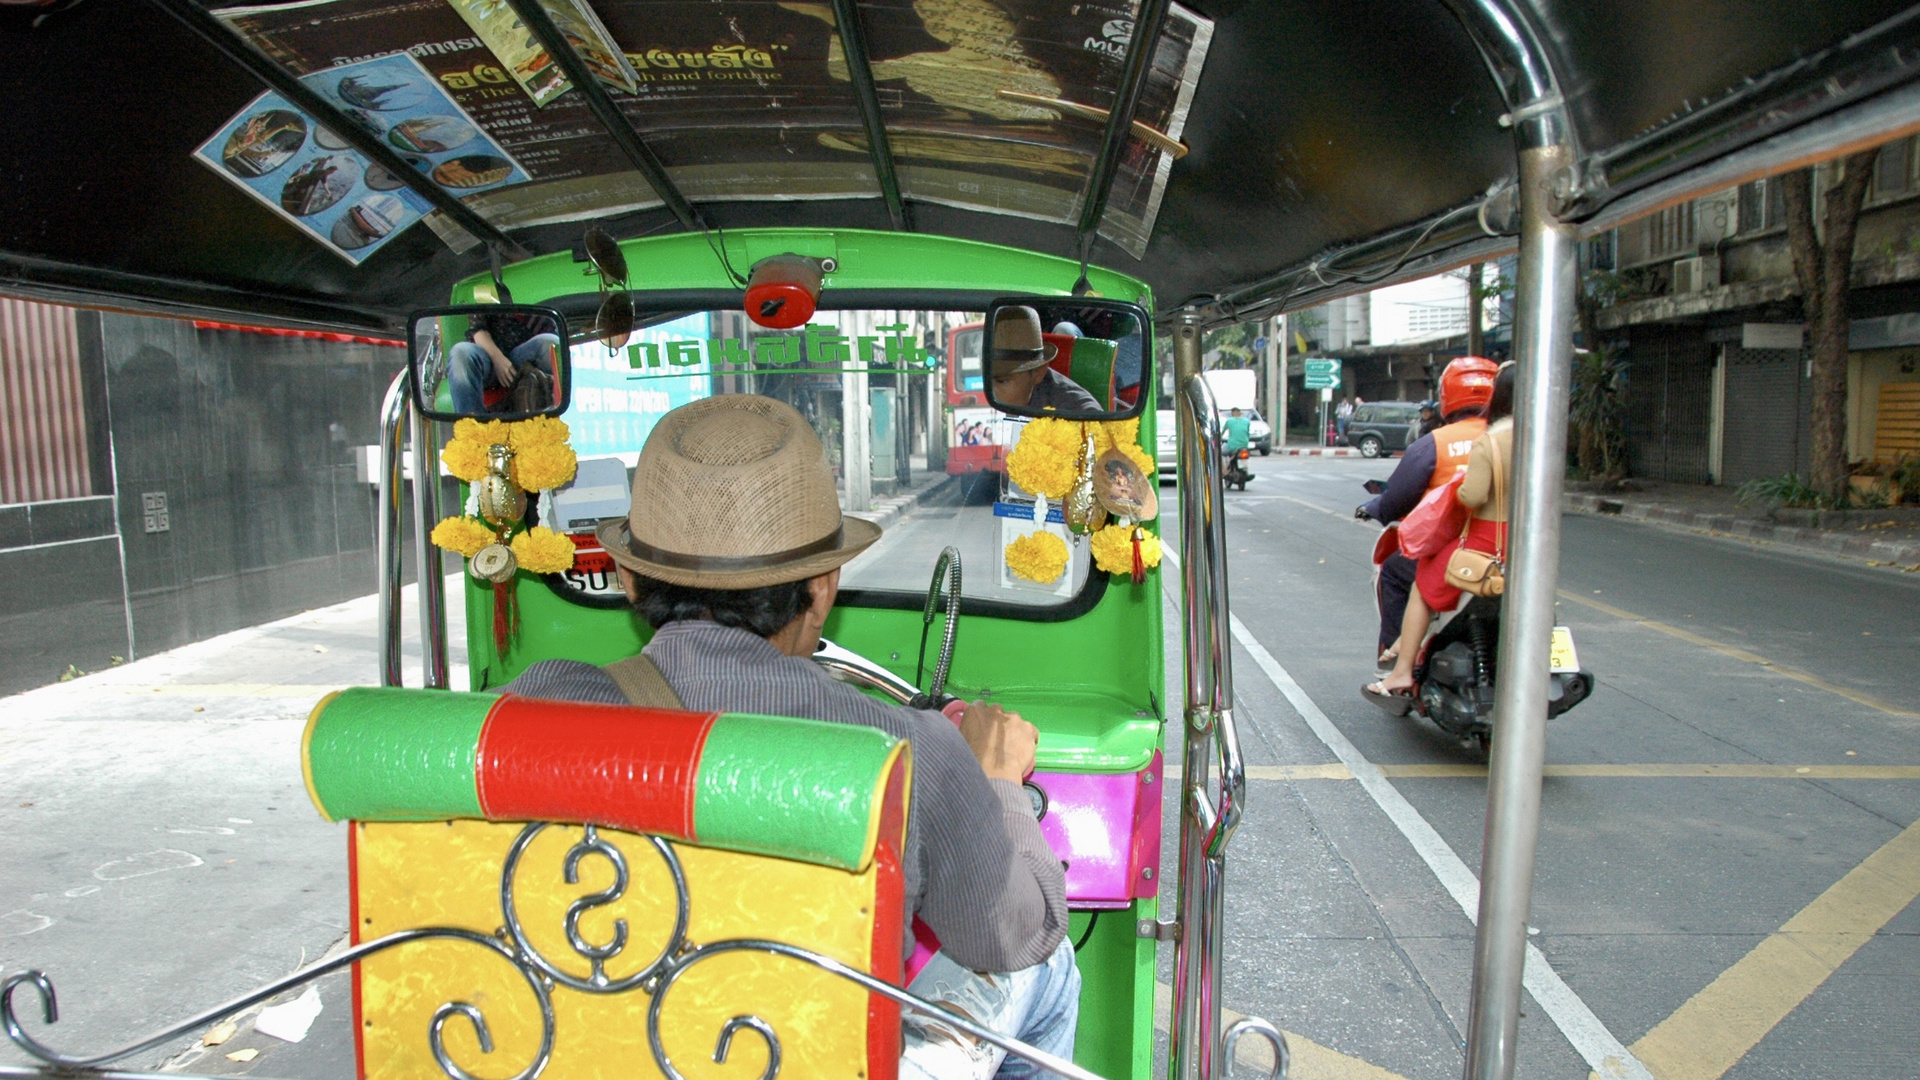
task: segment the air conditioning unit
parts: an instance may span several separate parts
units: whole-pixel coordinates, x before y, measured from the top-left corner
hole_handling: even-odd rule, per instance
[[[1675,261],[1672,265],[1672,291],[1675,295],[1701,292],[1721,285],[1721,260],[1718,254],[1709,254]]]

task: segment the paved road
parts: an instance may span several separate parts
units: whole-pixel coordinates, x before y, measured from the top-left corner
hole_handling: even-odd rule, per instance
[[[1519,1047],[1521,1076],[1582,1076],[1609,1038],[1636,1050],[1662,1078],[1911,1075],[1912,1032],[1920,1018],[1920,911],[1907,908],[1920,886],[1920,753],[1913,744],[1920,717],[1920,581],[1913,575],[1796,556],[1605,518],[1566,519],[1560,614],[1601,683],[1593,699],[1551,724],[1533,939],[1567,990],[1551,1016],[1530,1000]],[[1367,563],[1375,527],[1350,520],[1365,477],[1385,475],[1388,463],[1267,459],[1250,491],[1227,496],[1234,610],[1247,633],[1235,655],[1237,697],[1256,781],[1230,872],[1229,1003],[1379,1068],[1408,1077],[1457,1077],[1466,1016],[1472,926],[1441,880],[1451,867],[1478,871],[1484,816],[1483,759],[1426,724],[1385,717],[1356,694],[1370,672],[1374,624]],[[1348,780],[1330,741],[1387,770],[1385,788]],[[1323,739],[1305,720],[1321,713]]]
[[[1551,728],[1535,920],[1546,1004],[1530,1000],[1521,1026],[1520,1076],[1582,1078],[1610,1045],[1633,1048],[1661,1079],[1911,1076],[1912,1033],[1920,1024],[1920,913],[1907,908],[1920,887],[1920,715],[1920,612],[1918,576],[1791,556],[1607,519],[1568,518],[1561,611],[1601,689]],[[84,681],[7,699],[0,723],[0,973],[48,965],[63,993],[56,1046],[95,1049],[132,1034],[129,1018],[171,1017],[286,971],[336,945],[344,933],[343,837],[308,811],[295,765],[300,720],[319,687],[366,680],[372,671],[372,603],[360,601],[143,661]],[[1370,672],[1373,619],[1366,562],[1372,528],[1347,519],[1364,480],[1384,463],[1265,459],[1251,491],[1228,495],[1234,610],[1246,635],[1235,652],[1237,697],[1254,790],[1229,866],[1228,1006],[1270,1017],[1294,1034],[1297,1077],[1442,1079],[1459,1075],[1473,930],[1461,903],[1478,868],[1485,792],[1478,757],[1428,726],[1385,718],[1355,693]],[[243,1032],[234,1045],[268,1048],[251,1067],[211,1054],[191,1067],[325,1078],[352,1075],[343,985],[331,981],[316,1034],[295,1048]],[[984,509],[945,506],[892,537],[916,589],[939,548]],[[133,1058],[142,1067],[178,1055],[183,1039]],[[1169,605],[1169,657],[1179,632]]]

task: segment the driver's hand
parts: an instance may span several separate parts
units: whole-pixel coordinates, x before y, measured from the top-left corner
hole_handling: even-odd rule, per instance
[[[1034,769],[1038,730],[1015,713],[989,702],[974,702],[968,705],[960,721],[960,731],[989,779],[1002,779],[1019,785]]]

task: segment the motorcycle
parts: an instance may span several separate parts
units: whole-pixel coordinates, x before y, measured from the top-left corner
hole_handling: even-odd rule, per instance
[[[1435,612],[1435,631],[1423,646],[1413,671],[1414,692],[1410,697],[1367,698],[1393,716],[1422,715],[1448,734],[1486,753],[1493,737],[1493,716],[1501,610],[1500,598],[1466,595],[1465,603],[1450,612]],[[1594,674],[1581,668],[1569,627],[1553,628],[1547,708],[1548,719],[1559,716],[1588,698],[1594,687]],[[1373,551],[1375,603],[1384,609],[1380,572],[1387,559],[1399,551],[1397,524],[1387,524]],[[1378,494],[1386,488],[1383,481],[1371,480],[1364,485],[1369,494]],[[1372,520],[1361,507],[1355,517]]]
[[[1254,477],[1248,467],[1251,455],[1249,448],[1243,448],[1235,452],[1228,454],[1226,467],[1223,473],[1223,484],[1228,487],[1235,487],[1245,492],[1247,483]]]

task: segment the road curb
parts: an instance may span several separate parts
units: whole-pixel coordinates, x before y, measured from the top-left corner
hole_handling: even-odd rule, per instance
[[[1618,517],[1645,523],[1671,526],[1825,555],[1847,557],[1887,564],[1920,565],[1920,542],[1882,540],[1871,535],[1775,524],[1723,513],[1709,513],[1595,494],[1569,493],[1565,497],[1566,508],[1572,512]]]
[[[1272,450],[1273,456],[1345,457],[1360,457],[1359,452],[1353,448],[1325,448],[1321,447],[1303,448],[1281,448],[1277,447]]]
[[[949,475],[909,492],[874,500],[871,509],[863,511],[848,511],[849,515],[867,520],[884,529],[891,526],[917,506],[924,499],[958,482],[961,477]]]

